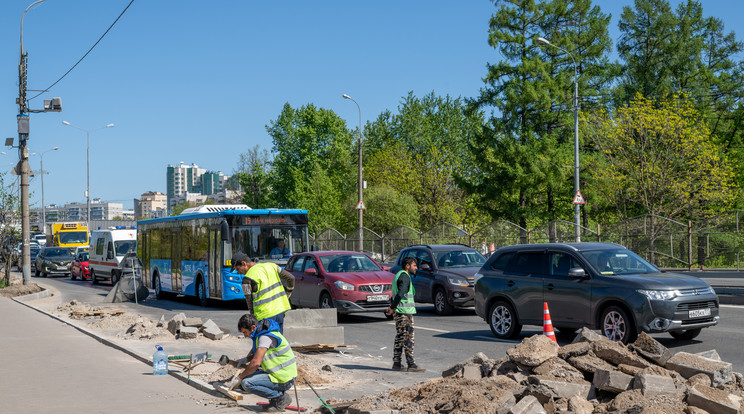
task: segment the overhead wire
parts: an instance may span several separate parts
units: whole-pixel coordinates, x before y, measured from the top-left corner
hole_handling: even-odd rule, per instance
[[[74,65],[50,86],[42,90],[36,95],[35,95],[27,100],[29,101],[47,92],[58,83],[63,79],[94,49],[119,20],[132,4],[135,0],[131,0],[125,8],[115,20],[109,27],[89,49]]]

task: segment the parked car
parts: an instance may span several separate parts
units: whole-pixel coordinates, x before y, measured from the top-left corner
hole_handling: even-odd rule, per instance
[[[39,253],[41,249],[35,242],[30,245],[30,260],[31,272],[35,272],[36,264],[35,260]],[[13,260],[15,264],[19,271],[22,269],[22,253],[19,246],[13,255]]]
[[[494,336],[505,339],[518,335],[523,325],[543,325],[543,301],[548,303],[553,327],[560,332],[572,332],[582,327],[601,330],[602,334],[612,340],[624,343],[633,342],[640,331],[651,333],[669,332],[676,339],[691,339],[697,337],[703,328],[716,325],[719,321],[719,300],[713,289],[704,281],[699,278],[661,271],[636,254],[620,245],[609,243],[582,243],[572,244],[553,243],[549,244],[519,245],[501,248],[484,264],[476,278],[476,313],[488,322]]]
[[[448,315],[452,313],[455,307],[463,307],[474,306],[474,276],[485,262],[485,258],[476,250],[470,247],[462,245],[422,245],[407,246],[399,253],[391,270],[394,275],[402,268],[401,262],[404,257],[413,257],[417,259],[418,271],[412,278],[415,294],[414,299],[416,303],[433,303],[435,311],[438,315]]]
[[[34,271],[36,276],[42,275],[46,277],[51,274],[62,274],[66,276],[70,274],[71,270],[71,264],[74,258],[68,247],[43,247],[36,258],[36,266]]]
[[[295,288],[289,300],[291,304],[298,307],[321,308],[336,308],[339,314],[359,312],[384,312],[390,304],[393,275],[364,253],[349,251],[314,251],[294,255],[289,260],[285,268],[295,276]]]
[[[89,272],[89,253],[81,249],[77,253],[74,257],[75,257],[71,264],[71,279],[74,280],[79,278],[81,280],[87,280],[91,279]]]

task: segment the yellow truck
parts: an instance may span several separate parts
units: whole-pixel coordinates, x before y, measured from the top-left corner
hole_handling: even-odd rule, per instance
[[[59,223],[51,223],[49,232],[47,232],[47,246],[64,247],[68,247],[89,246],[89,235],[86,222],[61,222]]]

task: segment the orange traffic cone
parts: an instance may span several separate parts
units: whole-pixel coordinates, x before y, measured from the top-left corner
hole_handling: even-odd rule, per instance
[[[543,334],[547,336],[551,339],[557,343],[556,337],[554,331],[551,319],[547,302],[544,302],[544,317]]]

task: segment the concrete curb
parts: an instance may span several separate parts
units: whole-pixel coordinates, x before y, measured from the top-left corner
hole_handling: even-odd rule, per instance
[[[122,346],[83,327],[74,324],[42,309],[25,302],[25,301],[51,297],[52,295],[48,289],[44,289],[43,291],[32,294],[11,298],[16,302],[21,304],[68,325],[110,347],[123,352],[140,361],[150,366],[152,365],[151,356],[147,355],[143,355],[135,351]],[[214,396],[224,397],[225,396],[209,384],[197,379],[190,379],[187,375],[173,370],[169,370],[168,374],[193,387]]]

